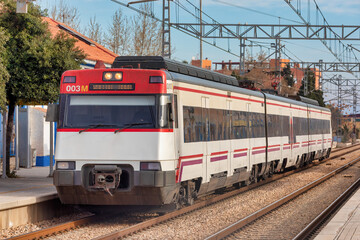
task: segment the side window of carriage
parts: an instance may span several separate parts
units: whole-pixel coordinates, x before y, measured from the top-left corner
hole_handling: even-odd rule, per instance
[[[173,97],[173,114],[172,118],[175,123],[174,125],[176,129],[177,127],[178,129],[178,104],[177,95],[174,94]]]

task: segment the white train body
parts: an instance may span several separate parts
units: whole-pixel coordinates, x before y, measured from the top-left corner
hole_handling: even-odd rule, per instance
[[[120,91],[106,89],[103,77],[107,69],[69,71],[64,74],[61,88],[59,129],[57,133],[56,156],[56,167],[54,179],[61,201],[67,204],[115,205],[158,205],[179,202],[188,203],[196,196],[236,184],[246,184],[286,168],[303,166],[315,159],[321,159],[329,156],[332,142],[331,133],[330,110],[302,102],[249,90],[238,87],[226,77],[217,81],[211,81],[190,75],[190,70],[214,74],[209,72],[189,67],[189,74],[165,70],[161,66],[159,70],[112,68],[113,73],[122,71],[122,84],[142,84],[142,86]],[[128,118],[132,113],[118,109],[128,109],[132,112],[132,107],[138,107],[143,113],[149,110],[152,120],[144,120],[145,115],[134,122],[117,119]],[[162,76],[164,86],[154,87],[146,81],[155,73]],[[76,76],[76,82],[64,83],[64,78]],[[77,124],[80,119],[90,125]],[[83,88],[89,84],[88,91],[81,92]],[[95,82],[101,89],[89,85]],[[101,116],[111,116],[104,120]],[[131,75],[139,78],[126,78]],[[98,122],[91,122],[93,117]]]

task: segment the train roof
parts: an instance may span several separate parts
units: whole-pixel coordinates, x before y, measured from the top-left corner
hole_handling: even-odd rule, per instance
[[[120,56],[116,57],[112,65],[112,68],[125,68],[156,69],[165,69],[171,72],[173,72],[191,76],[211,81],[239,87],[239,81],[235,77],[229,76],[194,66],[158,56]]]
[[[119,56],[115,58],[111,68],[117,68],[162,69],[166,69],[170,79],[177,81],[200,85],[202,86],[215,88],[227,91],[230,91],[263,98],[265,94],[267,99],[278,101],[305,107],[309,105],[312,108],[325,111],[330,111],[329,109],[318,106],[317,101],[308,98],[300,97],[296,100],[252,90],[241,88],[238,81],[235,77],[229,76],[212,71],[176,61],[158,56]]]

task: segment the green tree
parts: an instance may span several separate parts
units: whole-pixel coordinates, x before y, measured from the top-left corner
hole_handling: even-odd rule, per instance
[[[2,28],[0,28],[0,109],[5,109],[6,105],[6,95],[5,88],[7,81],[8,83],[9,75],[6,68],[6,51],[4,46],[8,38],[4,29]]]
[[[342,114],[341,108],[338,107],[333,104],[329,104],[325,106],[330,109],[331,113],[331,125],[333,133],[338,133],[338,132],[340,129],[340,125]]]
[[[346,126],[348,125],[344,125],[342,130],[343,136],[341,140],[342,143],[346,143],[349,139],[350,131],[348,127]]]
[[[283,68],[282,72],[281,70],[281,75],[284,79],[287,85],[291,87],[295,86],[294,85],[294,81],[293,74],[290,67],[290,64],[287,64],[285,68]]]
[[[320,90],[316,90],[315,85],[316,77],[315,79],[315,74],[311,69],[307,68],[305,71],[305,75],[303,81],[302,79],[302,84],[299,90],[298,95],[310,98],[318,101],[320,106],[325,107],[323,95],[323,92]],[[305,91],[305,81],[307,81],[307,86],[306,90],[308,91]],[[306,96],[305,93],[305,92],[307,92]]]
[[[56,101],[58,97],[60,78],[62,73],[69,69],[78,69],[85,56],[81,50],[73,46],[76,40],[68,38],[63,34],[60,34],[54,38],[51,38],[47,25],[42,20],[39,6],[29,3],[27,14],[16,14],[16,2],[9,0],[0,0],[3,7],[3,11],[0,15],[0,27],[7,29],[9,35],[9,39],[5,45],[8,58],[7,64],[7,68],[10,78],[6,85],[6,95],[8,107],[8,116],[6,138],[7,147],[6,151],[7,159],[7,175],[10,175],[9,159],[11,135],[13,131],[13,127],[14,109],[16,105],[39,104],[45,104]]]

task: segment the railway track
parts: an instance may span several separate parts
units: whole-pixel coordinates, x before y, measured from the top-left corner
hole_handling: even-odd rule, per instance
[[[118,231],[96,238],[96,240],[105,240],[122,238],[132,234],[143,230],[153,226],[167,221],[183,215],[197,210],[232,197],[241,193],[258,187],[269,183],[303,170],[319,164],[324,163],[332,159],[334,159],[344,155],[344,150],[347,154],[358,150],[360,146],[353,146],[348,148],[337,151],[335,155],[324,161],[311,164],[303,169],[294,170],[278,175],[274,176],[270,179],[265,180],[249,186],[244,187],[240,189],[229,192],[195,204],[193,205],[179,210],[148,221],[143,222],[122,230]],[[334,172],[328,176],[330,177],[334,175]],[[324,177],[322,180],[322,182],[328,178]],[[360,159],[355,160],[359,161]]]
[[[311,189],[323,183],[334,176],[342,172],[360,161],[360,157],[343,166],[308,184],[302,188],[265,207],[254,213],[245,218],[241,219],[233,224],[225,228],[206,238],[208,240],[213,240],[222,239],[239,230],[250,223],[254,222],[273,211],[295,199],[301,195],[307,192]],[[311,231],[317,228],[320,223],[342,203],[347,200],[346,199],[359,184],[360,180],[357,180],[355,184],[350,188],[338,199],[325,211],[310,224],[305,228],[301,232],[295,239],[306,239]],[[234,236],[240,235],[242,233],[239,233]],[[263,225],[264,223],[260,224]]]
[[[98,218],[96,215],[92,215],[73,221],[71,221],[53,226],[48,228],[28,233],[10,238],[12,240],[19,240],[38,239],[43,238],[54,235],[55,234],[70,230],[88,224],[92,223],[98,220]]]
[[[157,217],[152,218],[149,220],[143,221],[137,224],[133,224],[129,227],[127,227],[118,231],[107,234],[95,239],[115,239],[124,237],[151,227],[158,224],[163,223],[170,220],[189,213],[193,212],[197,210],[232,197],[249,190],[257,188],[261,186],[285,177],[295,173],[319,164],[324,163],[330,160],[344,155],[344,152],[349,153],[356,151],[360,148],[360,144],[355,146],[352,146],[342,149],[333,152],[332,156],[328,159],[320,162],[313,163],[302,169],[293,170],[291,171],[276,175],[271,178],[265,180],[242,188],[227,192],[221,195],[216,196],[205,200],[200,201],[191,206],[186,207],[176,211],[168,213],[164,215]],[[53,235],[60,232],[69,230],[92,223],[98,221],[96,216],[91,216],[90,218],[82,219],[77,222],[71,222],[64,224],[45,229],[15,237],[10,239],[31,239],[42,238]]]
[[[335,200],[310,223],[297,235],[295,236],[293,240],[296,240],[309,239],[314,235],[316,235],[316,231],[321,228],[324,224],[338,209],[342,207],[344,203],[345,203],[350,199],[352,195],[360,186],[360,178],[355,182],[348,188]]]

